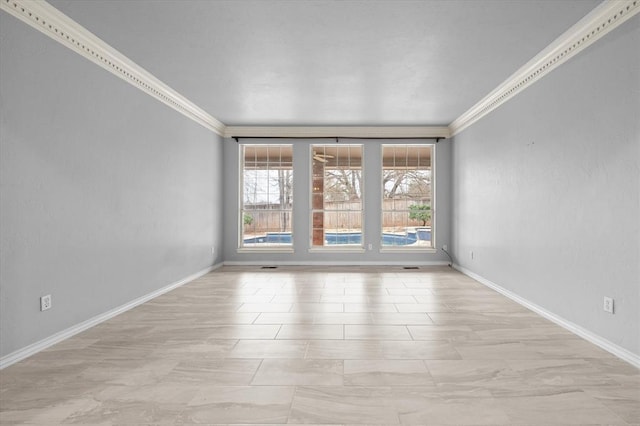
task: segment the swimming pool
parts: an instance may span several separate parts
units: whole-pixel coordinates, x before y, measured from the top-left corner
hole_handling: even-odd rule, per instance
[[[382,242],[383,246],[400,246],[414,244],[419,240],[428,242],[431,238],[431,231],[428,229],[418,229],[415,231],[409,231],[405,234],[382,233]],[[362,243],[362,232],[326,232],[325,237],[326,245],[358,244]],[[267,233],[263,236],[253,237],[244,239],[244,244],[291,244],[292,240],[291,233],[283,232],[281,233]]]

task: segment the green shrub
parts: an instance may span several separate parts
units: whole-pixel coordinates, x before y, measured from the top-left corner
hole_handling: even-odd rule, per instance
[[[431,209],[430,205],[422,204],[409,205],[410,214],[409,212],[409,218],[413,220],[417,220],[422,221],[422,226],[425,226],[427,221],[431,220]]]

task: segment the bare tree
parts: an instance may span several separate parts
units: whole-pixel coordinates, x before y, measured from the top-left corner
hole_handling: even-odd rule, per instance
[[[356,201],[361,199],[361,181],[362,177],[361,170],[336,168],[325,170],[325,194],[330,201]]]
[[[389,170],[383,172],[383,178],[384,198],[394,198],[400,187],[402,183],[405,176],[405,172],[400,170]],[[388,183],[392,183],[391,189],[387,189]]]
[[[383,173],[384,197],[389,198],[403,197],[404,198],[425,198],[425,194],[430,194],[431,174],[424,170],[388,170]]]

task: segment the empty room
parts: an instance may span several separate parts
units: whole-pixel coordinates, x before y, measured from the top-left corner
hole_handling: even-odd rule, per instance
[[[0,425],[314,424],[319,425],[639,425],[640,417],[640,0],[0,0]]]

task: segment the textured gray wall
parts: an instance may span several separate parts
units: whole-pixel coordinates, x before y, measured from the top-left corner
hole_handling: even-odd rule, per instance
[[[416,143],[416,141],[370,140],[342,141],[345,143],[362,144],[364,148],[364,199],[365,204],[364,223],[365,245],[371,243],[374,250],[357,253],[333,253],[329,251],[309,253],[310,211],[310,148],[311,144],[334,143],[331,139],[324,140],[268,139],[243,139],[242,143],[292,143],[294,147],[294,186],[293,239],[295,252],[274,254],[262,253],[238,253],[238,230],[239,146],[234,140],[226,139],[224,151],[225,155],[225,222],[224,261],[256,263],[290,263],[308,264],[324,262],[360,264],[369,263],[387,264],[404,263],[408,264],[434,262],[442,262],[448,259],[442,251],[435,253],[420,252],[416,253],[380,253],[381,203],[381,145],[392,143]],[[438,248],[450,244],[450,178],[451,144],[448,139],[436,144],[436,243]]]
[[[222,142],[212,133],[7,14],[0,12],[0,115],[1,119],[0,226],[0,354],[5,355],[197,272],[221,260],[211,255],[211,245],[222,248],[221,175]],[[53,309],[39,313],[39,296],[52,293]]]
[[[640,355],[640,126],[640,33],[639,16],[631,20],[497,110],[455,137],[453,144],[453,245],[457,263],[530,301],[635,353]],[[615,316],[602,310],[604,296],[614,297],[616,305]]]

